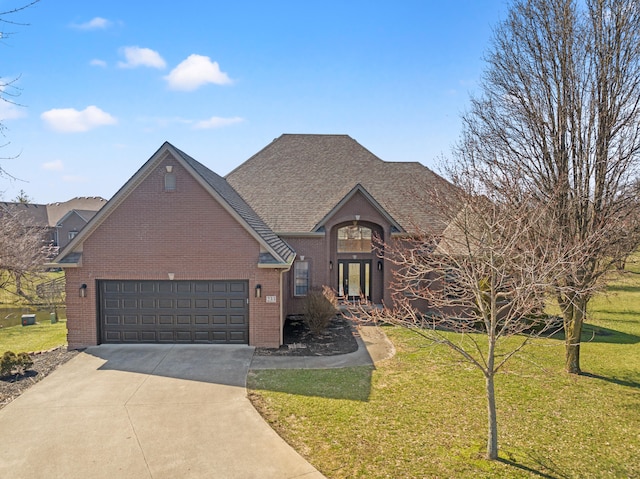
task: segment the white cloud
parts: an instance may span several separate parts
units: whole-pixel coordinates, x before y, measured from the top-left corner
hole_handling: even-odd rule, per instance
[[[0,93],[3,97],[0,101],[0,121],[22,118],[27,116],[25,109],[18,104],[11,101],[11,97],[15,97],[19,95],[20,92],[14,84],[18,81],[15,79],[7,80],[0,77]]]
[[[94,30],[105,29],[111,26],[112,22],[104,18],[100,17],[96,17],[91,20],[87,22],[80,24],[72,24],[72,27],[81,30]]]
[[[116,118],[97,107],[92,105],[81,111],[72,108],[60,109],[52,109],[41,114],[41,118],[52,130],[65,133],[74,132],[84,132],[100,126],[116,124],[117,122]]]
[[[126,62],[119,62],[118,66],[122,68],[135,68],[141,66],[151,67],[161,69],[165,68],[166,63],[159,53],[148,48],[141,48],[137,46],[129,46],[122,49],[124,55],[126,59]]]
[[[226,118],[213,116],[210,119],[196,122],[193,129],[213,129],[231,125],[239,123],[244,121],[244,119],[240,117],[236,117]]]
[[[192,54],[183,61],[170,72],[169,75],[165,76],[170,88],[175,90],[192,91],[207,83],[211,83],[221,85],[233,83],[226,73],[221,71],[217,62],[212,62],[209,57],[195,54]]]
[[[49,171],[61,171],[64,169],[63,162],[60,160],[55,160],[50,162],[46,162],[42,164],[42,168]]]
[[[3,121],[16,119],[23,118],[27,116],[26,112],[18,105],[6,101],[0,100],[0,122]]]
[[[97,59],[93,59],[90,61],[90,65],[93,66],[104,67],[102,68],[107,67],[107,62],[103,60]]]

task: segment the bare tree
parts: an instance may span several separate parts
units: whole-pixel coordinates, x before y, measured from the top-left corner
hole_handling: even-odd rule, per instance
[[[20,12],[36,4],[40,0],[33,0],[26,3],[22,3],[16,7],[10,8],[2,6],[7,9],[0,11],[0,41],[4,42],[16,33],[8,29],[19,26],[25,26],[26,24],[15,21],[14,16]],[[0,76],[0,101],[12,104],[17,106],[17,97],[21,94],[21,90],[15,85],[20,77],[7,79]],[[6,128],[3,122],[4,118],[0,118],[0,135],[4,136]],[[0,176],[10,176],[0,165]]]
[[[43,272],[43,265],[46,259],[50,257],[53,247],[44,241],[44,229],[32,225],[26,218],[22,218],[19,214],[14,214],[4,211],[0,211],[0,288],[20,296],[25,296],[23,289],[24,282],[37,278],[39,274]]]
[[[504,22],[496,29],[480,96],[472,99],[471,109],[464,117],[464,132],[458,153],[469,169],[475,170],[502,201],[520,201],[520,194],[513,194],[515,186],[539,205],[553,208],[548,217],[548,240],[584,252],[572,258],[572,267],[564,269],[565,275],[556,279],[554,294],[562,311],[566,338],[565,367],[569,373],[580,373],[580,341],[588,303],[596,287],[611,266],[624,260],[639,244],[636,183],[640,149],[640,3],[635,0],[516,0]]]
[[[478,182],[473,179],[462,185],[464,178],[457,177],[458,186],[464,186],[455,195],[439,199],[439,208],[448,224],[442,236],[436,237],[419,234],[383,245],[384,257],[394,265],[392,284],[393,306],[381,308],[351,306],[354,316],[410,328],[428,341],[445,345],[482,373],[485,378],[488,428],[487,441],[487,459],[498,458],[498,436],[494,378],[504,365],[528,343],[552,325],[549,318],[540,315],[545,298],[564,265],[567,254],[557,250],[558,245],[539,233],[546,220],[546,211],[533,207],[534,203],[524,197],[517,207],[510,203],[499,203],[475,191]],[[517,341],[501,341],[508,337],[518,337]]]

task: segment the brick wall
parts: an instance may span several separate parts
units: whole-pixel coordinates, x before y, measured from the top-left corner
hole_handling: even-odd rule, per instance
[[[78,348],[98,344],[98,324],[96,300],[96,281],[102,279],[169,279],[169,273],[173,273],[175,280],[210,280],[243,279],[249,280],[249,341],[252,346],[278,347],[281,343],[281,298],[279,293],[280,271],[257,268],[260,249],[259,243],[186,171],[170,156],[156,166],[146,178],[125,198],[83,243],[82,268],[67,268],[67,310],[70,348]],[[164,176],[168,165],[172,166],[177,180],[176,191],[164,192]],[[81,284],[87,284],[87,298],[79,298],[78,289]],[[255,284],[262,284],[262,298],[254,298]],[[266,303],[266,295],[277,296],[277,303]]]

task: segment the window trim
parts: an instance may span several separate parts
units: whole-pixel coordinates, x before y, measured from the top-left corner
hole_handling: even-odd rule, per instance
[[[310,265],[308,260],[301,260],[299,261],[295,261],[293,271],[293,297],[306,297],[310,288]],[[298,292],[299,287],[298,282],[300,280],[304,282],[300,287],[304,288],[304,292]],[[303,267],[304,265],[304,269],[299,269],[299,267]]]
[[[336,234],[336,249],[337,253],[355,253],[368,254],[373,252],[373,243],[374,229],[365,225],[357,224],[359,225],[345,225],[338,228]],[[348,245],[354,242],[358,242],[362,247],[362,243],[368,240],[369,247],[368,251],[362,248],[343,248],[343,245]],[[357,230],[358,235],[361,238],[349,238],[349,231]],[[340,236],[342,232],[345,232],[347,237],[343,239]],[[363,235],[364,230],[368,230],[368,235]]]
[[[176,174],[171,172],[167,172],[164,176],[164,191],[167,192],[175,192],[177,189],[177,181]]]

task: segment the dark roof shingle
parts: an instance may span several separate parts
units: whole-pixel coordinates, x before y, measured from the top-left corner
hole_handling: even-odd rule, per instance
[[[279,233],[310,232],[335,205],[358,184],[362,185],[380,205],[406,231],[420,230],[438,234],[447,226],[438,215],[438,210],[427,198],[424,191],[439,191],[445,194],[447,189],[454,186],[418,162],[386,162],[380,159],[347,135],[316,135],[284,134],[227,175],[226,179],[273,231]]]

